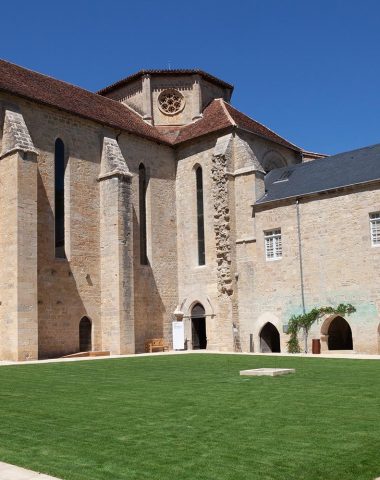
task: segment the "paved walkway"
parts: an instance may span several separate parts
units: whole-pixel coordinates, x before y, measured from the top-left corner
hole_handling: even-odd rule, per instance
[[[59,358],[43,360],[21,361],[17,362],[13,361],[0,361],[0,366],[35,364],[40,364],[62,362],[93,361],[100,360],[105,360],[119,358],[137,358],[147,356],[176,355],[183,354],[212,354],[235,355],[260,356],[292,357],[311,358],[353,359],[358,360],[380,360],[380,355],[348,353],[325,353],[317,355],[300,353],[302,354],[276,353],[258,353],[236,352],[225,352],[206,350],[190,350],[186,351],[175,351],[151,353],[147,353],[124,355],[116,355],[93,357]]]
[[[54,477],[43,474],[22,468],[9,464],[0,461],[0,480],[61,480],[56,477]]]

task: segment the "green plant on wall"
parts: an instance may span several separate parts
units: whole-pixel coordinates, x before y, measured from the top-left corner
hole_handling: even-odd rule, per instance
[[[314,308],[308,312],[298,315],[294,315],[290,318],[288,326],[288,333],[290,334],[290,338],[287,344],[289,353],[299,353],[301,351],[298,338],[299,331],[303,330],[305,342],[305,353],[307,353],[307,342],[309,330],[314,323],[324,315],[329,314],[347,315],[356,312],[356,308],[350,303],[346,304],[342,303],[335,307],[324,307]]]

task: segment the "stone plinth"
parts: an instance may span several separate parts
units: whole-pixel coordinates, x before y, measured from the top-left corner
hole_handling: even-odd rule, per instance
[[[295,373],[295,369],[275,368],[259,368],[257,369],[244,370],[240,371],[240,376],[271,376],[271,377]]]

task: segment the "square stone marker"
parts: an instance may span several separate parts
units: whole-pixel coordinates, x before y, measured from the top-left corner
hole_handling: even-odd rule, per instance
[[[271,377],[289,374],[291,373],[295,373],[295,369],[273,368],[259,368],[257,369],[244,370],[240,371],[240,376],[271,376]]]

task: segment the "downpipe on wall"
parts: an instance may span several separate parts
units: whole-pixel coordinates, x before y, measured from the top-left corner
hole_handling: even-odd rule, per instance
[[[299,260],[300,275],[301,293],[302,307],[303,315],[306,312],[305,305],[304,282],[303,269],[302,242],[300,222],[299,198],[296,201],[297,224],[298,238]],[[306,328],[304,328],[304,352],[308,354],[308,348],[307,344],[308,338],[308,333]]]

